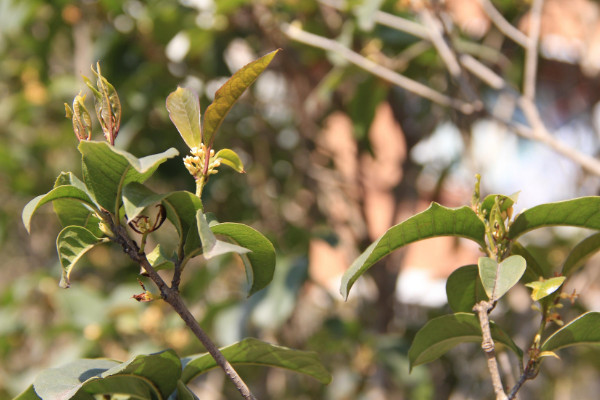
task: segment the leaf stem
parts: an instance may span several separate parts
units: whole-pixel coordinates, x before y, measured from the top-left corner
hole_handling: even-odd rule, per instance
[[[125,253],[135,262],[141,266],[156,285],[160,291],[162,299],[168,303],[178,314],[203,345],[233,383],[244,399],[249,400],[256,400],[256,398],[249,389],[247,385],[209,337],[200,326],[185,304],[176,286],[170,288],[167,284],[149,262],[144,252],[141,252],[136,242],[130,238],[124,227],[120,225],[113,225],[112,228],[115,235],[112,240],[121,245]]]

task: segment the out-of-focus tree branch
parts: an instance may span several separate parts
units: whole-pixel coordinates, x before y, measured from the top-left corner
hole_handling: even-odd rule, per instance
[[[483,101],[470,86],[466,71],[475,76],[492,88],[515,99],[511,102],[521,107],[529,126],[519,123],[513,119],[513,112],[507,113],[498,109],[486,110],[489,117],[501,123],[521,137],[542,143],[581,166],[587,172],[600,176],[600,161],[564,144],[553,136],[543,122],[535,102],[535,85],[537,74],[538,48],[543,0],[535,0],[532,5],[530,21],[530,36],[526,35],[510,24],[488,0],[480,0],[485,11],[492,21],[502,33],[523,47],[526,52],[523,93],[508,89],[512,86],[507,81],[474,57],[457,51],[457,47],[463,47],[464,43],[459,46],[444,39],[439,28],[439,22],[429,10],[421,11],[421,19],[425,22],[425,26],[416,22],[380,11],[374,14],[374,22],[431,42],[438,52],[450,74],[457,82],[469,101],[453,98],[411,79],[367,58],[338,42],[303,30],[295,24],[284,24],[281,28],[284,34],[290,39],[334,53],[361,68],[381,78],[406,90],[440,105],[453,108],[466,115],[483,109]],[[345,1],[319,0],[323,4],[345,11]]]

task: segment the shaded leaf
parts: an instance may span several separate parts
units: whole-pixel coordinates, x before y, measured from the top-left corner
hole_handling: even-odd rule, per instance
[[[529,252],[530,251],[518,242],[514,241],[511,246],[511,254],[516,255],[520,255],[525,259],[526,263],[526,270],[521,279],[521,283],[525,283],[537,280],[541,277],[548,277],[553,271],[546,271],[546,269],[540,265],[536,258]]]
[[[176,395],[176,399],[179,400],[199,400],[197,396],[180,380],[178,380],[177,384]]]
[[[244,167],[242,162],[237,153],[230,149],[222,149],[216,153],[215,158],[220,160],[221,164],[226,165],[232,168],[237,172],[241,173],[245,173]]]
[[[66,288],[70,287],[70,273],[77,262],[83,255],[97,244],[107,241],[109,239],[101,239],[97,237],[91,232],[83,227],[75,226],[68,226],[59,233],[56,243],[58,254],[62,267],[62,274],[60,286]]]
[[[516,254],[505,259],[500,264],[488,257],[480,257],[478,261],[479,274],[481,281],[486,293],[490,300],[495,301],[500,298],[520,280],[526,269],[526,262],[524,258]]]
[[[567,277],[562,276],[560,277],[556,277],[543,280],[530,282],[524,285],[533,289],[531,297],[535,302],[555,292],[563,283]]]
[[[584,197],[570,200],[552,203],[543,204],[524,211],[519,215],[512,224],[509,229],[508,235],[510,239],[514,239],[525,233],[538,228],[546,226],[571,226],[582,227],[591,229],[600,230],[600,197]]]
[[[74,225],[81,226],[91,231],[96,236],[101,238],[105,234],[98,228],[101,221],[96,212],[79,200],[65,198],[63,199],[57,199],[52,202],[54,210],[60,222],[63,227]],[[54,187],[69,185],[73,186],[88,194],[89,201],[91,201],[91,194],[89,194],[83,182],[76,177],[72,172],[62,172],[56,179]]]
[[[166,107],[169,113],[169,117],[179,132],[186,144],[191,148],[196,147],[200,147],[202,143],[201,125],[200,118],[200,106],[198,96],[188,88],[183,88],[179,87],[167,97],[166,103]]]
[[[600,249],[600,232],[585,239],[576,245],[566,258],[562,270],[562,275],[566,276],[570,276],[586,263],[585,262]]]
[[[239,342],[221,349],[224,356],[232,365],[247,364],[283,368],[311,376],[324,384],[328,384],[331,380],[331,376],[319,359],[317,353],[313,352],[296,350],[271,344],[252,338],[248,338]],[[197,376],[218,366],[209,353],[199,355],[188,357],[183,360],[184,367],[181,379],[185,384]]]
[[[204,117],[202,134],[203,142],[208,148],[212,148],[213,141],[216,133],[226,116],[243,93],[258,77],[266,68],[270,63],[279,50],[275,50],[241,68],[219,89],[216,91],[214,101],[206,110]]]
[[[132,182],[142,183],[152,175],[159,165],[178,154],[177,150],[173,148],[161,153],[144,157],[139,159],[127,152],[116,149],[105,142],[83,141],[78,147],[83,157],[83,175],[85,184],[99,205],[117,215],[121,204],[121,193],[125,185]]]
[[[167,398],[176,388],[177,382],[181,375],[181,361],[175,352],[171,349],[148,355],[139,355],[102,373],[102,377],[106,377],[116,375],[133,375],[142,377],[152,382],[152,384],[158,388],[163,398]]]
[[[167,211],[167,217],[177,230],[180,236],[185,238],[191,228],[196,226],[196,214],[198,210],[202,210],[203,208],[201,200],[195,194],[185,191],[178,191],[167,194],[162,203]]]
[[[541,351],[553,351],[570,346],[584,344],[596,344],[600,343],[600,312],[587,312],[567,324],[555,332],[544,342],[540,348]]]
[[[47,193],[36,197],[26,204],[22,212],[22,222],[29,233],[30,229],[31,219],[36,211],[43,205],[49,202],[60,199],[72,199],[86,205],[92,209],[96,209],[95,204],[85,191],[73,185],[65,185],[61,186],[58,186]]]
[[[14,400],[40,400],[34,389],[32,383],[27,389],[17,396]]]
[[[240,254],[245,267],[248,282],[250,286],[249,295],[251,295],[267,286],[273,278],[275,268],[276,260],[275,250],[272,244],[264,235],[252,228],[246,225],[237,223],[221,223],[210,227],[213,233],[226,236],[237,244],[251,252],[244,254]]]
[[[160,395],[154,385],[145,378],[133,375],[119,375],[98,379],[91,379],[84,383],[76,397],[78,400],[83,393],[91,395],[111,395],[130,396],[129,399],[158,399]],[[95,396],[94,398],[99,398]]]
[[[210,259],[217,256],[233,252],[233,253],[244,254],[249,252],[250,250],[240,246],[219,240],[215,237],[209,226],[205,216],[201,210],[198,210],[196,217],[198,228],[198,234],[202,244],[202,253],[205,259]]]
[[[446,291],[449,305],[454,312],[471,312],[475,304],[483,300],[488,300],[487,296],[481,282],[477,265],[467,265],[457,269],[451,273],[446,282]]]
[[[458,236],[468,238],[485,248],[485,229],[484,225],[475,212],[470,207],[464,207],[453,209],[444,207],[436,203],[432,203],[428,209],[391,228],[381,237],[373,243],[358,257],[344,274],[340,291],[343,297],[347,298],[350,289],[356,280],[376,262],[402,246],[421,240],[441,236]]]
[[[479,321],[475,314],[469,313],[457,313],[455,314],[441,316],[428,321],[426,325],[418,331],[409,350],[408,355],[411,369],[415,366],[430,362],[435,360],[460,343],[471,342],[482,342],[482,335]],[[497,344],[501,344],[511,349],[521,360],[523,355],[521,349],[513,342],[511,338],[492,322],[490,322],[490,327],[493,340]]]
[[[131,182],[123,187],[123,191],[122,196],[123,204],[127,218],[127,222],[130,222],[142,213],[145,208],[161,201],[168,195],[164,194],[157,194],[139,182]]]

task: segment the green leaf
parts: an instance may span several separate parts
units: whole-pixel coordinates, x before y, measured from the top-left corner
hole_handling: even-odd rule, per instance
[[[200,147],[202,143],[201,125],[200,118],[200,108],[198,96],[189,89],[179,87],[167,97],[166,104],[170,119],[176,127],[186,144],[191,148],[196,147]]]
[[[234,253],[243,254],[248,253],[250,250],[243,247],[216,239],[207,222],[205,214],[200,210],[198,209],[196,217],[198,229],[198,234],[202,243],[202,253],[205,259],[210,259],[223,254],[234,252]]]
[[[54,210],[60,222],[63,227],[74,225],[81,226],[91,231],[96,236],[101,238],[105,234],[98,228],[101,221],[96,212],[79,200],[66,198],[64,199],[57,199],[52,202]],[[80,189],[84,192],[88,194],[89,201],[91,201],[91,194],[87,190],[83,182],[76,177],[72,172],[62,172],[56,179],[54,187],[70,185]]]
[[[33,387],[33,385],[30,385],[27,389],[17,396],[14,400],[41,400],[36,393]]]
[[[177,385],[177,392],[176,399],[179,400],[199,400],[197,396],[180,380],[178,380]]]
[[[116,361],[101,359],[84,359],[69,363],[61,367],[44,370],[35,379],[33,385],[34,390],[40,398],[45,400],[54,399],[68,399],[73,398],[86,381],[100,377],[102,373],[118,364]],[[90,396],[81,398],[90,399],[94,398]]]
[[[241,68],[215,93],[215,97],[213,102],[207,109],[204,116],[204,121],[202,133],[203,142],[208,148],[212,148],[215,135],[226,116],[243,93],[258,77],[267,67],[279,50],[275,50]]]
[[[596,344],[600,343],[600,312],[588,312],[581,315],[558,330],[547,339],[540,348],[540,351],[553,351],[570,346],[584,344]]]
[[[586,228],[600,230],[600,197],[584,197],[575,199],[564,201],[539,205],[528,210],[523,211],[515,220],[512,224],[509,229],[508,235],[510,239],[514,239],[525,233],[538,228],[548,226],[573,226]]]
[[[485,216],[489,219],[492,207],[494,206],[496,197],[499,197],[500,207],[500,211],[505,211],[512,207],[516,201],[519,193],[518,192],[510,196],[501,195],[497,194],[491,194],[485,197],[481,205],[482,210],[486,212]]]
[[[121,375],[98,379],[92,379],[84,383],[79,391],[78,396],[82,392],[90,395],[112,395],[129,396],[128,399],[134,400],[159,399],[160,394],[155,386],[145,378],[133,375]],[[93,398],[98,398],[97,396]]]
[[[181,237],[185,238],[191,228],[196,226],[196,214],[198,210],[202,210],[203,208],[201,200],[194,194],[186,191],[170,192],[164,199],[162,203],[167,211],[167,217],[177,230],[180,236]]]
[[[164,194],[157,194],[139,182],[132,182],[124,186],[122,196],[123,204],[127,218],[127,221],[130,222],[143,212],[144,208],[160,202],[168,195]]]
[[[475,304],[483,300],[489,300],[483,287],[480,279],[477,265],[467,265],[457,269],[451,273],[446,282],[446,291],[449,305],[454,312],[471,312]]]
[[[223,223],[214,225],[210,228],[214,234],[223,235],[229,238],[235,243],[250,251],[248,254],[239,254],[244,264],[248,281],[250,286],[249,295],[251,295],[267,286],[273,278],[276,261],[275,249],[270,241],[258,231],[246,225],[237,223]]]
[[[566,276],[570,276],[586,263],[585,262],[600,249],[600,232],[585,239],[576,245],[566,258],[562,270],[562,275]]]
[[[515,254],[505,259],[500,264],[488,257],[482,257],[478,259],[479,275],[486,293],[490,300],[495,301],[501,297],[520,280],[526,269],[526,262],[524,258]]]
[[[73,185],[64,185],[62,186],[58,186],[47,193],[36,197],[27,203],[22,212],[22,220],[24,225],[28,232],[30,232],[30,228],[31,220],[35,212],[43,205],[49,202],[60,199],[72,199],[88,206],[92,210],[96,210],[96,206],[85,191]]]
[[[97,244],[107,241],[109,239],[101,239],[97,237],[90,231],[80,226],[67,226],[59,234],[56,242],[59,259],[61,263],[63,271],[60,283],[60,287],[67,288],[70,286],[70,274],[77,261],[88,251]]]
[[[79,145],[79,150],[83,157],[83,175],[85,184],[94,197],[97,203],[105,209],[117,216],[121,203],[121,193],[124,186],[132,182],[138,182],[142,183],[151,176],[160,165],[168,159],[178,155],[178,151],[173,148],[161,153],[144,157],[139,159],[127,152],[116,149],[105,142],[83,141]]]
[[[398,248],[417,241],[434,237],[445,236],[458,236],[468,238],[485,248],[485,228],[483,223],[472,209],[468,207],[464,207],[453,209],[444,207],[436,203],[432,203],[428,209],[391,228],[381,237],[373,243],[358,257],[344,274],[340,291],[343,297],[347,298],[350,289],[356,280],[369,269],[372,265]]]
[[[317,354],[313,352],[296,350],[271,344],[252,338],[247,338],[239,342],[221,349],[224,356],[232,365],[247,364],[283,368],[311,376],[324,384],[328,384],[331,380],[331,376],[320,361]],[[197,376],[218,366],[209,353],[199,355],[188,357],[183,360],[184,367],[181,379],[185,384]]]
[[[534,301],[537,301],[555,292],[562,285],[566,278],[567,277],[562,276],[560,277],[556,277],[543,280],[530,282],[524,285],[533,289],[531,296]]]
[[[102,373],[102,377],[106,377],[116,375],[133,375],[145,378],[151,382],[159,391],[165,400],[175,389],[177,384],[177,380],[180,379],[182,366],[179,358],[175,352],[171,349],[148,355],[139,355]]]
[[[149,262],[155,270],[172,269],[174,268],[174,263],[175,259],[167,254],[159,243],[151,252],[146,254],[146,256]]]
[[[408,352],[411,371],[415,366],[430,362],[435,360],[457,345],[466,342],[481,342],[482,338],[481,327],[478,319],[473,313],[455,313],[457,314],[447,315],[432,319],[422,328],[418,331]],[[501,344],[512,350],[522,360],[523,354],[520,348],[514,343],[510,337],[492,322],[490,322],[490,326],[492,338],[496,344]]]
[[[526,261],[526,270],[521,279],[521,283],[525,283],[537,280],[541,277],[548,277],[551,272],[546,272],[545,268],[540,264],[538,262],[536,258],[530,253],[528,249],[521,245],[518,241],[514,241],[511,246],[511,254],[515,255],[519,255],[523,257]]]
[[[219,159],[221,163],[228,166],[232,168],[239,173],[245,173],[244,167],[242,162],[237,153],[230,149],[222,149],[215,154],[215,159]]]

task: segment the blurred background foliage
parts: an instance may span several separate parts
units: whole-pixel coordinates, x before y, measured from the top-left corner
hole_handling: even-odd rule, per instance
[[[373,21],[378,10],[415,20],[415,13],[407,0],[353,1],[325,1],[283,0],[78,1],[0,0],[0,286],[0,398],[10,399],[24,389],[39,371],[82,357],[128,358],[132,354],[172,347],[182,356],[204,351],[176,317],[163,303],[138,304],[130,296],[140,292],[135,266],[113,245],[93,249],[76,269],[70,290],[58,289],[60,270],[53,243],[60,228],[49,207],[34,219],[31,236],[26,234],[19,217],[25,202],[49,189],[61,170],[81,174],[76,140],[62,105],[86,87],[79,75],[91,76],[90,66],[99,60],[105,77],[117,88],[123,107],[122,127],[115,145],[141,157],[176,146],[184,156],[186,147],[168,118],[164,99],[180,84],[199,92],[203,110],[210,102],[217,87],[240,66],[278,47],[285,49],[228,116],[215,145],[235,149],[246,164],[247,175],[224,170],[209,182],[204,207],[222,221],[240,221],[253,226],[271,238],[278,252],[277,274],[269,288],[246,300],[243,271],[235,257],[206,263],[199,259],[184,275],[183,292],[191,310],[221,346],[249,335],[286,346],[317,351],[335,376],[328,387],[284,371],[245,367],[240,371],[259,398],[312,399],[443,399],[492,398],[492,389],[479,346],[458,346],[440,361],[408,371],[407,351],[412,337],[429,317],[448,313],[442,282],[454,268],[477,259],[477,251],[461,242],[447,241],[404,250],[380,265],[354,289],[357,293],[345,304],[337,291],[340,274],[366,245],[393,224],[426,207],[432,199],[449,206],[468,204],[475,172],[482,172],[485,191],[509,194],[523,189],[523,206],[598,192],[598,180],[540,145],[519,139],[478,116],[465,116],[429,102],[370,75],[335,54],[289,40],[280,27],[290,23],[321,36],[334,39],[377,62],[450,95],[458,92],[437,52],[423,40]],[[596,114],[598,80],[594,70],[584,70],[577,60],[547,56],[541,60],[538,80],[543,113],[566,141],[589,154],[597,153]],[[599,391],[598,348],[561,352],[562,360],[547,361],[538,379],[524,388],[523,398],[583,398]],[[456,33],[466,43],[484,44],[490,52],[473,52],[515,88],[522,83],[523,51],[472,15],[460,15],[473,3],[447,1],[443,12],[455,21]],[[523,287],[494,316],[525,348],[532,336],[530,302]],[[162,165],[149,184],[155,191],[194,190],[194,183],[177,157]],[[560,262],[579,233],[548,231],[530,241],[550,263]],[[573,286],[587,290],[575,306],[599,311],[596,264],[592,259]],[[235,398],[236,394],[218,370],[200,379],[195,387],[201,399]],[[510,22],[518,24],[529,8],[529,2],[504,0],[493,2]],[[169,241],[175,231],[165,224],[154,240]],[[496,100],[481,82],[473,82],[483,100]],[[97,124],[93,139],[102,139]]]

